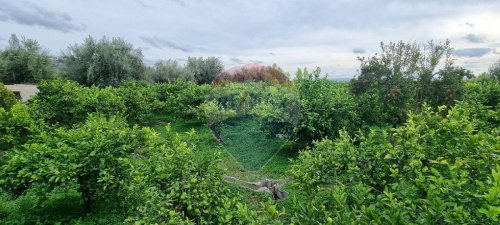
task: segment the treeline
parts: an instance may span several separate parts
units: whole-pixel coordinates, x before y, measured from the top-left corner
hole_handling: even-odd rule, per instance
[[[193,81],[198,84],[211,83],[218,74],[222,73],[224,68],[222,62],[216,57],[201,58],[189,57],[184,67],[180,66],[176,60],[157,61],[152,67],[144,64],[141,50],[133,47],[131,44],[120,38],[111,38],[104,37],[98,40],[91,37],[86,38],[82,44],[75,44],[70,46],[59,56],[52,56],[33,39],[18,38],[14,33],[9,40],[8,46],[0,52],[0,81],[6,84],[25,83],[37,83],[43,80],[60,78],[74,80],[80,84],[88,86],[95,85],[100,87],[117,86],[124,80],[144,80],[154,82],[173,82],[177,80]]]

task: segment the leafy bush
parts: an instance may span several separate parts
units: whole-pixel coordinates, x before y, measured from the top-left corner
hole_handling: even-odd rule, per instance
[[[39,133],[43,130],[43,125],[35,120],[30,116],[28,108],[23,104],[19,103],[14,105],[10,111],[5,111],[5,108],[0,108],[0,151],[4,151],[14,149],[19,147],[23,144],[27,142],[35,135]]]
[[[144,82],[130,81],[126,81],[121,84],[116,90],[116,95],[122,99],[125,107],[125,116],[131,124],[138,123],[143,123],[147,121],[151,116],[155,106],[157,95],[154,91],[152,86]]]
[[[3,108],[8,111],[8,109],[9,111],[12,107],[18,100],[14,93],[12,91],[5,87],[3,83],[0,83],[0,108]]]
[[[465,82],[464,86],[465,92],[464,101],[468,102],[472,104],[480,104],[484,106],[489,107],[492,109],[498,109],[500,102],[500,82],[495,80],[487,79],[476,79]]]
[[[104,115],[110,115],[125,114],[126,109],[124,101],[121,97],[117,95],[115,90],[110,87],[102,89],[95,87],[83,87],[72,81],[54,80],[55,81],[41,82],[38,87],[40,92],[29,102],[30,109],[35,118],[40,118],[49,124],[58,124],[63,126],[70,127],[76,124],[84,122],[87,118],[88,114],[98,112]]]
[[[238,197],[238,193],[232,192],[222,180],[222,171],[218,166],[220,159],[220,153],[216,153],[210,156],[202,158],[194,157],[195,151],[167,126],[164,145],[151,147],[138,152],[135,157],[129,160],[130,166],[129,173],[132,179],[128,189],[130,194],[129,200],[137,203],[136,211],[126,221],[132,224],[212,224],[266,224],[275,223],[278,212],[272,209],[273,205],[267,203],[264,207],[268,210],[258,217],[255,211],[249,209]]]
[[[4,156],[5,162],[1,167],[2,174],[0,180],[1,187],[18,197],[34,186],[41,185],[49,191],[59,186],[67,186],[76,183],[83,199],[83,212],[89,213],[97,200],[113,200],[122,193],[127,175],[124,173],[128,165],[123,163],[124,159],[147,145],[152,136],[152,131],[147,129],[129,128],[127,123],[122,119],[114,117],[107,119],[101,116],[94,115],[89,117],[85,123],[77,128],[68,130],[60,128],[49,134],[42,134],[29,144],[24,145],[20,148],[9,152]]]
[[[329,216],[333,224],[342,221],[357,221],[361,223],[372,221],[383,224],[397,224],[415,223],[420,224],[459,223],[483,224],[492,222],[479,211],[485,203],[483,199],[476,197],[485,193],[485,182],[490,178],[490,173],[500,161],[498,152],[500,140],[498,134],[477,131],[478,121],[471,116],[471,112],[461,105],[457,105],[446,112],[445,107],[441,107],[439,112],[433,112],[426,107],[421,113],[410,115],[405,125],[389,132],[373,130],[366,136],[361,134],[353,139],[343,132],[337,141],[325,140],[314,143],[314,151],[307,150],[302,153],[291,171],[293,176],[304,191],[323,197],[304,203],[303,207],[309,210],[319,209],[327,215],[319,218],[326,224]],[[315,219],[314,214],[298,213],[293,219],[304,223],[310,219]],[[318,190],[323,194],[317,195]]]
[[[177,118],[194,118],[197,114],[197,107],[206,101],[210,86],[206,85],[198,85],[192,82],[186,82],[181,80],[177,80],[176,82],[171,83],[167,83],[157,84],[153,87],[154,91],[157,95],[157,99],[158,101],[155,107],[156,111],[162,113],[166,113],[171,115]]]
[[[488,179],[487,183],[489,187],[484,195],[481,196],[486,200],[486,201],[482,208],[479,211],[494,221],[499,222],[500,220],[499,215],[500,217],[500,172],[498,167],[494,170],[492,170],[492,177]]]
[[[306,69],[297,71],[295,83],[300,97],[300,114],[299,121],[294,131],[297,142],[304,144],[308,144],[315,140],[320,140],[328,137],[333,138],[338,136],[338,132],[344,128],[352,132],[359,125],[359,117],[356,111],[356,103],[348,88],[348,83],[330,81],[320,77],[321,70],[319,68],[310,74]]]

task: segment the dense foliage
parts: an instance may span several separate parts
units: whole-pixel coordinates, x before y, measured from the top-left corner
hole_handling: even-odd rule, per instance
[[[16,104],[8,111],[5,109],[0,107],[0,151],[6,151],[17,148],[31,139],[35,135],[41,132],[42,124],[33,119],[29,112],[28,108],[23,104]]]
[[[116,115],[125,113],[125,107],[124,100],[116,94],[116,91],[110,87],[103,89],[96,87],[86,87],[78,85],[76,82],[71,81],[55,80],[56,81],[42,82],[38,85],[39,92],[34,98],[29,101],[30,109],[35,117],[43,119],[47,123],[53,125],[55,124],[68,127],[85,121],[89,113],[93,113],[98,112],[104,115]]]
[[[154,91],[157,95],[158,103],[156,108],[157,112],[166,113],[178,118],[194,118],[197,114],[197,107],[206,101],[210,87],[211,86],[205,85],[198,85],[193,82],[184,82],[180,80],[170,83],[165,83],[154,85],[153,88]]]
[[[319,189],[321,198],[315,197],[313,201],[299,204],[311,211],[311,216],[293,217],[297,222],[306,224],[315,221],[326,224],[330,219],[334,223],[343,223],[342,221],[357,221],[361,223],[374,222],[378,224],[436,224],[447,223],[452,224],[461,223],[480,224],[489,223],[499,214],[492,211],[484,212],[489,206],[481,197],[487,190],[486,182],[491,178],[491,172],[500,162],[499,154],[500,144],[498,128],[490,133],[478,131],[478,121],[472,117],[469,105],[461,104],[449,109],[442,107],[435,113],[425,106],[420,114],[410,114],[404,126],[388,131],[373,130],[367,135],[360,134],[352,138],[344,131],[338,140],[325,140],[315,143],[313,150],[303,152],[291,172],[301,187],[312,194]],[[313,210],[321,208],[323,212]]]
[[[0,224],[460,224],[498,224],[500,217],[500,83],[495,79],[496,63],[489,72],[469,81],[470,72],[452,64],[449,43],[421,45],[401,43],[382,44],[382,54],[361,59],[360,75],[350,82],[332,82],[319,70],[298,69],[294,80],[290,80],[274,67],[268,71],[246,71],[233,77],[220,76],[221,82],[213,79],[224,69],[218,58],[189,58],[185,67],[174,61],[162,61],[144,71],[140,52],[121,39],[88,39],[83,44],[70,47],[61,60],[67,80],[40,80],[45,73],[36,72],[32,82],[38,82],[39,93],[25,104],[16,100],[13,93],[0,84]],[[38,44],[23,39],[15,52],[10,46],[6,51],[19,53]],[[30,60],[30,73],[38,70]],[[35,49],[33,55],[38,57],[45,54]],[[0,69],[7,68],[4,60],[0,62]],[[12,65],[26,65],[18,61]]]
[[[463,79],[472,77],[471,72],[459,67],[454,66],[451,56],[451,48],[448,42],[437,44],[432,42],[422,46],[401,41],[396,43],[391,42],[387,44],[381,43],[381,53],[370,58],[360,58],[361,64],[361,72],[359,76],[352,80],[351,90],[359,100],[361,119],[370,125],[379,125],[383,123],[390,123],[393,127],[404,122],[409,112],[418,109],[424,101],[433,106],[448,105],[453,105],[455,100],[461,100],[463,96]],[[444,64],[443,68],[438,69],[440,63]]]
[[[132,45],[120,38],[112,38],[111,40],[105,37],[99,40],[96,40],[89,36],[82,45],[76,44],[69,47],[67,51],[63,53],[61,60],[64,66],[63,67],[64,76],[81,84],[89,86],[94,85],[101,87],[111,86],[115,86],[119,85],[121,81],[132,79],[136,80],[142,78],[145,68],[142,61],[142,54],[140,49],[134,49]]]
[[[326,79],[326,77],[321,77],[321,72],[319,68],[312,72],[308,72],[307,69],[301,70],[299,69],[296,75],[296,83],[300,99],[300,118],[295,131],[295,137],[299,143],[308,144],[313,141],[329,137],[336,137],[341,129],[346,129],[352,131],[358,127],[359,123],[359,116],[357,115],[356,102],[354,98],[349,91],[346,83],[338,82],[334,82]]]
[[[210,84],[216,77],[218,75],[222,72],[224,68],[222,63],[219,58],[214,57],[202,58],[189,57],[186,64],[184,69],[185,69],[187,74],[186,76],[198,84]]]
[[[146,71],[146,77],[157,83],[172,82],[179,80],[188,80],[187,74],[184,69],[179,65],[177,61],[173,60],[168,60],[164,61],[159,61],[155,63],[152,67],[148,67]]]
[[[21,195],[33,186],[40,185],[49,191],[58,186],[70,185],[74,183],[78,185],[78,190],[81,194],[84,202],[83,207],[83,213],[90,213],[95,202],[100,199],[117,197],[123,187],[125,166],[121,160],[148,144],[147,139],[151,132],[146,129],[130,128],[122,119],[114,117],[107,119],[101,116],[90,116],[83,125],[70,130],[62,129],[57,129],[49,135],[41,134],[34,140],[18,149],[9,152],[4,156],[6,161],[1,168],[3,175],[0,180],[2,187],[17,196]]]
[[[18,99],[15,94],[2,83],[0,83],[0,108],[4,108],[6,110],[10,110],[14,104],[18,101]]]
[[[7,84],[18,83],[34,83],[44,79],[51,78],[54,74],[54,70],[52,66],[52,59],[45,50],[41,48],[37,41],[31,39],[19,38],[13,34],[9,40],[9,45],[0,52],[0,81]]]

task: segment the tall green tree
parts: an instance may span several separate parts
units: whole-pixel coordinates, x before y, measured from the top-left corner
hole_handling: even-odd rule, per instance
[[[89,86],[96,85],[101,87],[108,86],[117,86],[124,80],[138,80],[144,75],[145,67],[142,61],[142,52],[138,49],[133,48],[131,44],[120,38],[114,38],[110,39],[106,37],[97,40],[89,36],[81,45],[77,44],[70,46],[62,55],[61,59],[63,65],[64,76],[81,84]]]
[[[189,77],[193,80],[198,84],[207,84],[212,83],[216,76],[223,72],[224,68],[222,63],[219,58],[213,57],[209,57],[205,59],[201,58],[189,57],[187,63],[184,69],[185,69]]]
[[[460,67],[453,65],[452,50],[449,41],[437,44],[432,41],[424,45],[419,45],[415,43],[405,43],[400,41],[396,43],[391,42],[387,44],[381,42],[381,53],[369,58],[360,58],[361,66],[360,75],[351,81],[351,89],[360,101],[361,116],[364,121],[383,121],[382,123],[389,123],[395,126],[405,120],[409,111],[418,109],[422,103],[427,102],[433,106],[454,104],[454,100],[461,100],[463,93],[462,79],[472,77],[471,72]],[[381,110],[371,110],[378,106]]]
[[[54,70],[52,66],[52,58],[49,56],[47,51],[41,48],[38,42],[32,39],[27,39],[23,37],[19,38],[14,34],[12,34],[9,40],[9,44],[4,50],[0,52],[0,81],[7,84],[18,83],[34,83],[44,79],[52,77],[54,74]]]

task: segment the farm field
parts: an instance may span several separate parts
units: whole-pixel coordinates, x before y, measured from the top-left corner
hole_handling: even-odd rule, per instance
[[[500,218],[500,62],[492,65],[488,72],[478,74],[454,64],[449,42],[420,45],[402,42],[382,44],[381,53],[368,58],[361,58],[360,74],[348,81],[332,81],[320,70],[299,69],[293,74],[284,72],[280,67],[251,64],[224,71],[218,58],[189,58],[186,65],[181,66],[171,61],[146,66],[130,45],[119,39],[87,39],[84,44],[74,46],[60,60],[64,67],[54,67],[47,55],[27,40],[13,39],[10,48],[0,52],[0,77],[4,83],[36,83],[37,92],[27,100],[20,101],[7,85],[0,84],[0,224],[306,224],[499,224]],[[21,60],[36,56],[40,63],[26,68]],[[439,59],[447,66],[438,67]],[[9,57],[15,53],[25,57]],[[44,67],[34,72],[36,65]]]

